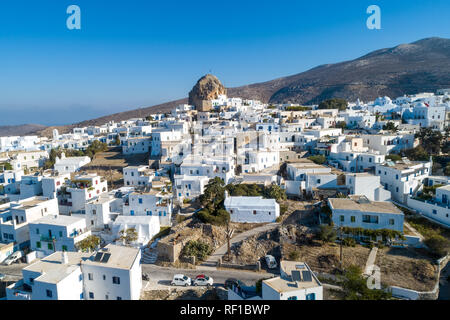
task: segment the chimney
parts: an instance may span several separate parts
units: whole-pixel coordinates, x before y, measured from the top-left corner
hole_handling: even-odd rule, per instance
[[[63,251],[62,254],[62,264],[68,264],[68,255],[66,251]]]

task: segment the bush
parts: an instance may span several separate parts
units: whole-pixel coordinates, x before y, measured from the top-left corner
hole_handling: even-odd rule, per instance
[[[307,158],[317,164],[321,165],[325,163],[326,161],[326,157],[322,155],[314,155],[316,156],[311,156]]]
[[[430,249],[432,252],[441,257],[447,255],[448,253],[448,241],[446,238],[441,235],[437,234],[435,234],[426,239],[424,242]]]
[[[191,240],[185,246],[182,251],[182,255],[186,257],[193,256],[195,256],[198,260],[202,261],[206,259],[212,252],[212,249],[209,244],[201,241],[197,241]]]
[[[320,228],[320,230],[318,234],[319,239],[323,241],[324,242],[333,242],[335,241],[337,237],[337,233],[335,229],[331,226],[327,225],[321,225]]]
[[[226,210],[222,209],[217,210],[214,214],[212,214],[206,209],[201,209],[197,214],[198,217],[202,222],[211,224],[216,225],[225,225],[229,222],[230,218],[229,214]]]
[[[298,251],[292,250],[294,251],[290,251],[288,255],[289,260],[293,261],[297,261],[299,259],[300,255]]]
[[[387,155],[385,159],[388,160],[395,161],[393,162],[398,161],[402,160],[402,157],[400,155],[394,154],[391,154]]]
[[[356,245],[356,241],[352,238],[346,238],[344,239],[343,240],[343,245],[346,246],[351,247],[355,247]]]

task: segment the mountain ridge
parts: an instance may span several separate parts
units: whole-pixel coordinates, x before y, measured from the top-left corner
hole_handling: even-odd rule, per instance
[[[422,39],[408,44],[401,44],[394,47],[375,50],[355,59],[331,64],[320,65],[303,72],[262,82],[232,88],[228,88],[228,96],[255,99],[270,103],[286,103],[315,104],[330,98],[344,98],[351,101],[358,99],[365,101],[372,100],[380,96],[389,96],[393,98],[407,94],[412,94],[429,91],[434,92],[438,89],[450,87],[450,39],[435,37]],[[40,134],[50,136],[53,128],[59,129],[61,133],[67,132],[76,126],[100,125],[112,120],[119,121],[131,118],[144,117],[152,113],[169,111],[178,104],[187,103],[188,97],[154,106],[127,111],[97,118],[66,126],[50,127],[36,131]]]

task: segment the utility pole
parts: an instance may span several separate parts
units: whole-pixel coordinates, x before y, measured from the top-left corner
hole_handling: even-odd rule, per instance
[[[231,248],[230,243],[230,239],[232,238],[234,231],[234,229],[229,230],[229,221],[227,224],[226,236],[227,234],[227,250],[228,248],[227,253],[228,261],[230,261]]]

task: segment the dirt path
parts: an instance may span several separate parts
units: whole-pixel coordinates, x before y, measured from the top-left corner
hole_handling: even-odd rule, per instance
[[[271,223],[260,227],[243,232],[232,238],[230,242],[230,246],[241,241],[245,240],[250,237],[257,234],[275,229],[280,224],[276,223]],[[216,265],[220,258],[221,258],[226,254],[228,247],[226,243],[220,247],[212,254],[210,256],[201,266],[212,266]]]

